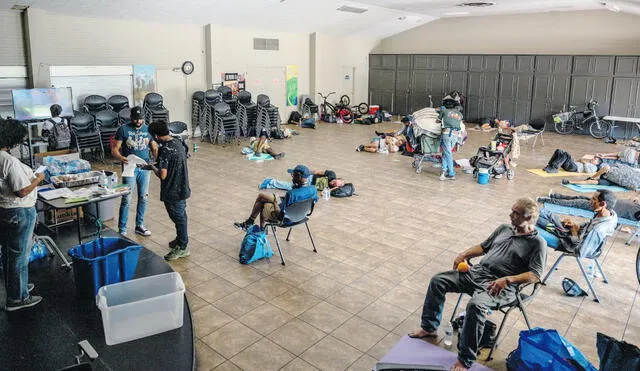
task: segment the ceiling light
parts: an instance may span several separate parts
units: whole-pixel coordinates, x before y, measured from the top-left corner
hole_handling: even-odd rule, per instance
[[[396,18],[397,20],[402,21],[408,18],[405,16],[400,16]]]
[[[352,13],[361,14],[369,10],[365,8],[354,7],[345,5],[342,6],[336,9],[339,11],[348,12]]]
[[[620,10],[620,9],[615,2],[602,2],[601,4],[605,7],[610,11],[615,12],[619,12]]]
[[[11,10],[14,10],[23,11],[29,8],[29,6],[27,5],[22,5],[16,4],[11,7]]]
[[[472,13],[468,12],[450,12],[442,14],[445,16],[464,16],[469,15]]]
[[[483,1],[479,2],[465,2],[457,4],[457,6],[462,7],[487,7],[496,5],[496,3],[495,2],[487,1]]]

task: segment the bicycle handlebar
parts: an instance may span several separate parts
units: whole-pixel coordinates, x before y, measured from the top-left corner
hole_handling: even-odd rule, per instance
[[[325,99],[329,97],[331,95],[336,94],[335,92],[331,92],[329,93],[325,96],[322,95],[322,93],[317,93],[324,99]]]

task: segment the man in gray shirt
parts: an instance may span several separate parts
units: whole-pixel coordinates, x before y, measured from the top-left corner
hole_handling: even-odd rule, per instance
[[[471,296],[466,308],[466,315],[459,342],[458,360],[451,370],[460,371],[469,369],[476,359],[479,344],[484,328],[488,309],[513,302],[516,294],[516,288],[519,284],[539,282],[546,264],[546,241],[534,230],[539,213],[536,203],[530,199],[520,199],[513,205],[510,216],[511,225],[505,224],[501,225],[483,242],[463,252],[455,258],[452,270],[437,274],[431,279],[424,303],[420,329],[409,334],[413,338],[437,337],[437,332],[442,316],[446,292],[466,293]],[[460,264],[472,258],[485,255],[482,259],[468,271]]]

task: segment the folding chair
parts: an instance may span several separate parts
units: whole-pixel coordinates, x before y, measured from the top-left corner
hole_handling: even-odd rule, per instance
[[[528,283],[521,284],[516,287],[516,299],[510,303],[489,308],[494,311],[499,311],[503,313],[503,318],[498,329],[494,342],[486,360],[490,361],[497,345],[507,319],[512,310],[516,308],[520,310],[525,320],[527,326],[530,331],[532,328],[526,312],[525,307],[533,298],[539,290],[542,285],[541,281],[533,284],[533,287],[529,294],[522,292],[527,287],[532,285]],[[464,293],[461,293],[454,308],[450,321],[453,322]]]
[[[524,130],[517,133],[519,139],[527,141],[532,138],[535,138],[532,145],[534,149],[538,138],[539,136],[543,147],[544,143],[543,134],[545,130],[546,122],[540,118],[529,123],[530,129]]]
[[[281,264],[285,266],[285,263],[277,235],[276,227],[285,228],[289,228],[286,239],[288,242],[293,227],[301,224],[305,225],[313,247],[313,251],[317,253],[317,251],[314,240],[308,225],[309,217],[312,214],[315,203],[313,199],[301,201],[290,205],[286,207],[282,221],[278,222],[270,222],[265,225],[265,228],[271,227],[281,259]]]

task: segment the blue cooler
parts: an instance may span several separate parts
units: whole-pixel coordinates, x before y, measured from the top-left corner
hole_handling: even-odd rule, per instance
[[[134,276],[142,246],[126,239],[114,237],[105,237],[73,247],[68,252],[73,262],[74,278],[78,295],[88,297],[96,296],[100,287],[111,284],[129,280]]]
[[[477,180],[478,184],[488,184],[489,182],[490,177],[487,169],[479,169],[478,174],[478,176]]]

